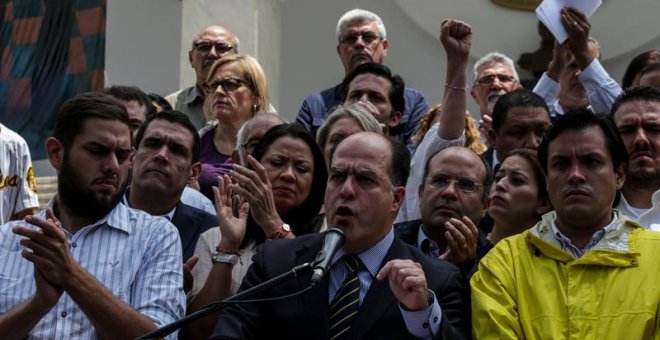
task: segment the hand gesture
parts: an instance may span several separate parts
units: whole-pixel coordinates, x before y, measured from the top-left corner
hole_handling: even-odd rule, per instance
[[[249,203],[242,202],[238,211],[238,215],[234,215],[232,207],[233,202],[232,191],[233,186],[229,175],[218,176],[218,186],[213,188],[215,199],[215,204],[219,226],[222,235],[221,240],[220,247],[230,249],[237,249],[242,241],[246,231],[246,227],[249,210]]]
[[[446,231],[445,236],[448,246],[447,251],[439,257],[457,265],[465,261],[474,259],[476,256],[476,251],[478,235],[477,227],[474,224],[468,217],[464,216],[461,220],[454,218],[452,218],[448,221],[445,224]]]
[[[18,226],[14,228],[14,234],[26,237],[19,242],[26,248],[22,253],[23,257],[34,264],[35,270],[35,280],[41,284],[47,283],[55,287],[64,287],[67,283],[71,282],[70,278],[80,269],[77,263],[70,252],[71,245],[53,213],[52,210],[48,209],[46,220],[40,219],[34,216],[27,216],[25,220],[39,229],[35,229]]]
[[[481,136],[485,137],[485,143],[487,147],[494,147],[495,143],[496,134],[492,128],[492,117],[489,115],[482,115],[482,120],[478,124],[478,128],[480,132]]]
[[[592,55],[588,46],[590,34],[590,23],[586,15],[577,9],[570,7],[564,7],[561,11],[561,21],[568,35],[568,39],[563,44],[568,48],[575,58],[577,64],[582,70],[588,66],[597,55]]]
[[[553,53],[552,58],[548,65],[547,76],[554,80],[558,82],[560,74],[568,64],[570,57],[570,51],[566,48],[559,44],[555,41],[553,48]]]
[[[233,178],[237,185],[233,187],[235,191],[249,203],[252,212],[252,216],[257,224],[263,229],[265,234],[269,235],[284,223],[281,219],[277,211],[275,204],[272,190],[272,186],[268,177],[266,169],[252,156],[248,154],[248,163],[254,170],[235,164],[233,166]]]
[[[471,27],[467,24],[459,20],[451,19],[446,19],[441,23],[440,34],[440,40],[444,48],[448,58],[455,57],[467,59],[471,47],[472,35]]]
[[[410,311],[418,311],[428,307],[428,290],[424,272],[420,264],[409,260],[402,260],[398,259],[389,261],[376,275],[377,280],[389,279],[390,287],[393,294],[398,301]]]

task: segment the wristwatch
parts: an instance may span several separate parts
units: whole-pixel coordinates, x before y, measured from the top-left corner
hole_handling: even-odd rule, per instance
[[[281,239],[291,232],[291,227],[287,224],[285,223],[267,237],[268,240]]]
[[[239,262],[239,256],[235,254],[225,254],[217,253],[217,252],[213,254],[211,259],[213,264],[218,263],[225,263],[229,264],[234,265]]]

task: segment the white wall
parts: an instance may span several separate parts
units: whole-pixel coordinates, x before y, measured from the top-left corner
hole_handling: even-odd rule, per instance
[[[179,78],[178,70],[182,19],[181,15],[182,5],[181,0],[112,0],[107,2],[106,47],[106,85],[134,85],[140,87],[146,92],[154,92],[162,95],[170,93],[178,88]]]
[[[311,0],[287,0],[282,2],[282,45],[280,95],[280,111],[291,120],[295,116],[304,97],[311,92],[320,90],[339,83],[344,74],[336,53],[335,25],[338,19],[344,12],[353,8],[363,8],[379,14],[386,26],[391,49],[384,63],[403,77],[407,85],[423,92],[431,105],[440,102],[444,73],[445,56],[437,37],[437,31],[442,18],[454,16],[472,24],[474,29],[472,63],[487,51],[497,49],[517,60],[521,52],[531,52],[539,47],[540,38],[537,34],[534,13],[503,8],[483,0],[335,0],[331,1]],[[630,1],[605,1],[592,18],[592,33],[601,42],[603,49],[603,64],[616,81],[620,81],[627,64],[635,55],[646,50],[660,47],[660,22],[656,19],[660,9],[660,0],[634,0]],[[469,102],[471,112],[477,112],[477,107],[470,98]]]

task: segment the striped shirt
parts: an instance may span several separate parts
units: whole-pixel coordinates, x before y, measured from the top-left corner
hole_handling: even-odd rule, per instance
[[[185,297],[182,285],[183,280],[181,244],[176,228],[164,218],[152,216],[119,203],[111,212],[98,222],[84,227],[73,235],[64,230],[71,245],[71,251],[74,258],[81,266],[97,279],[114,295],[140,313],[150,318],[159,327],[174,321],[185,315]],[[34,266],[20,255],[23,247],[19,244],[20,238],[11,231],[15,225],[32,226],[24,221],[14,221],[0,226],[0,314],[5,313],[35,295]],[[98,337],[90,321],[65,291],[58,302],[31,331],[28,337],[40,339],[93,339]],[[41,211],[36,216],[45,220],[46,212]],[[170,337],[176,339],[176,333]]]
[[[36,189],[36,183],[32,166],[30,154],[28,146],[25,140],[19,135],[0,123],[0,224],[7,222],[17,213],[30,208],[37,208],[39,205]]]
[[[618,215],[614,214],[612,220],[608,225],[597,231],[593,234],[591,239],[585,247],[581,249],[573,243],[571,239],[562,234],[556,224],[556,220],[553,220],[551,224],[552,231],[562,250],[572,255],[576,258],[580,258],[587,252],[595,246],[601,241],[605,235],[607,231],[616,228],[616,222],[618,219]]]

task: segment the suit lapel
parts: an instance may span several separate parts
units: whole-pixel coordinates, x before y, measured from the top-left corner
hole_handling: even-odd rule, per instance
[[[314,335],[310,338],[319,339],[326,339],[328,336],[328,297],[329,281],[327,275],[317,286],[301,296],[305,327],[309,329],[309,333]],[[319,238],[309,238],[296,253],[296,265],[314,261],[316,255],[320,248],[323,237]],[[311,273],[310,273],[297,278],[299,291],[309,286],[311,278]]]
[[[398,307],[392,305],[397,303],[395,298],[390,289],[388,280],[379,281],[374,277],[372,283],[362,304],[350,330],[349,338],[354,339],[362,339],[383,317],[386,312],[391,308],[397,308],[398,313]],[[380,266],[381,268],[384,264],[393,259],[402,259],[410,258],[406,251],[402,241],[395,237],[391,247]]]

